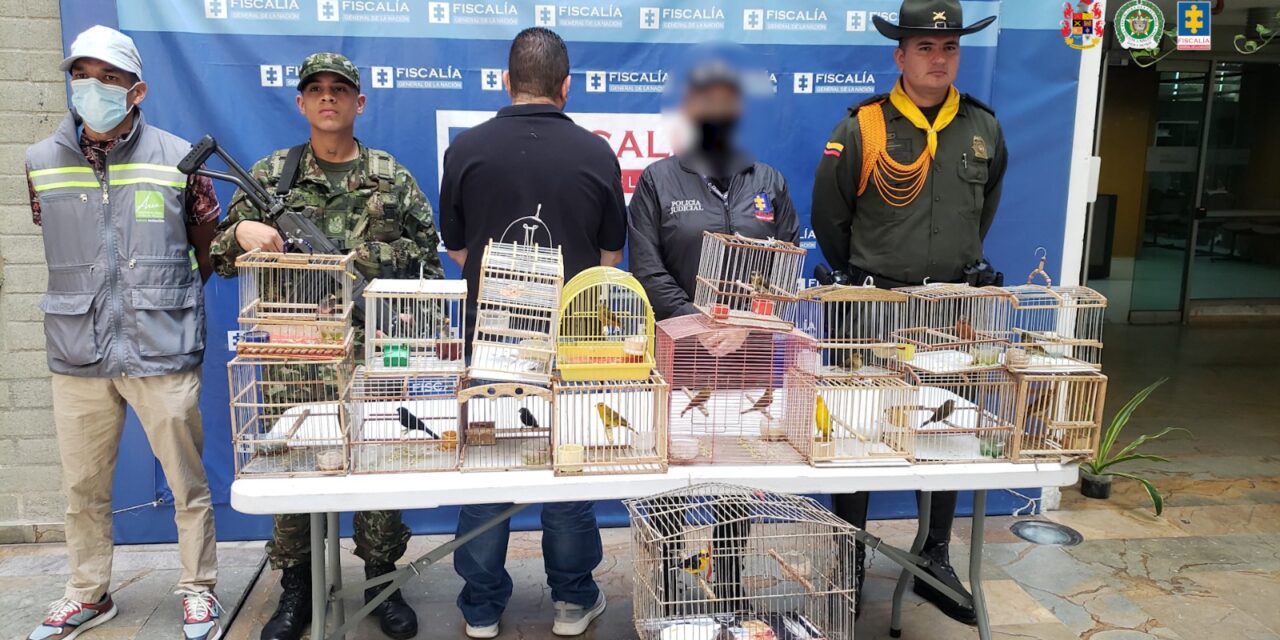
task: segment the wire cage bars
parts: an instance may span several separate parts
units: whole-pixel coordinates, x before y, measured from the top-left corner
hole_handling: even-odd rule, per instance
[[[962,462],[1007,461],[1013,456],[1017,390],[1012,375],[1003,368],[970,371],[940,374],[911,369],[907,373],[907,381],[917,386],[918,404],[904,411],[891,413],[890,420],[893,425],[914,429],[915,433],[914,462]]]
[[[634,563],[633,600],[636,633],[642,640],[669,640],[737,638],[752,640],[853,640],[855,585],[852,559],[857,529],[831,514],[810,498],[721,484],[701,484],[649,497],[624,501],[630,517]]]
[[[556,381],[553,385],[556,419],[552,427],[553,467],[556,475],[585,474],[661,473],[667,471],[667,423],[669,415],[669,390],[665,381],[656,374],[644,381]]]
[[[1005,362],[1012,369],[1026,372],[1100,370],[1103,344],[1102,338],[1107,304],[1105,296],[1087,287],[1058,287],[1029,284],[1007,288],[1014,301],[1011,339],[1012,344]]]
[[[458,422],[459,407],[456,397],[460,378],[455,374],[418,375],[404,374],[371,374],[367,367],[356,367],[351,395],[352,403],[360,419],[351,429],[352,474],[440,471],[457,470],[459,457]]]
[[[791,243],[773,239],[755,239],[737,235],[704,232],[700,261],[693,304],[704,314],[722,323],[787,331],[793,326],[790,316],[799,289],[805,250]]]
[[[658,371],[671,387],[669,456],[675,464],[708,463],[759,464],[808,462],[812,442],[817,341],[797,330],[778,332],[718,325],[705,316],[694,314],[663,320],[657,327]]]
[[[862,286],[828,285],[808,288],[798,292],[799,301],[795,306],[795,327],[818,340],[820,359],[819,377],[902,377],[895,360],[898,353],[895,332],[902,328],[908,295],[900,291],[879,289],[869,283]]]
[[[1105,375],[1093,372],[1040,374],[1022,374],[1014,372],[1013,376],[1017,384],[1017,430],[1013,450],[1013,459],[1022,461],[1069,458],[1087,458],[1094,454],[1098,446],[1102,426],[1107,380]]]
[[[464,342],[467,284],[465,280],[430,280],[420,279],[375,279],[364,289],[365,309],[365,344],[366,366],[371,373],[413,373],[436,372],[461,374],[464,368]]]
[[[896,459],[906,463],[913,458],[916,432],[903,416],[921,406],[917,389],[900,378],[878,376],[867,378],[819,378],[816,390],[812,460],[815,465],[832,464],[870,460]]]
[[[549,389],[521,383],[480,383],[468,381],[469,386],[458,393],[460,439],[462,448],[460,467],[461,471],[504,471],[546,469],[551,467],[551,429],[555,421],[554,397]]]
[[[343,475],[349,470],[349,426],[358,419],[349,403],[353,369],[350,358],[326,359],[302,359],[260,358],[240,355],[228,363],[231,426],[234,442],[236,477]]]
[[[545,384],[550,383],[555,352],[561,289],[563,284],[563,262],[559,248],[548,249],[535,245],[489,242],[482,259],[477,298],[477,314],[468,377],[476,379]]]
[[[898,361],[916,369],[939,374],[1000,367],[1010,333],[1012,305],[1012,296],[1002,289],[994,287],[974,287],[964,284],[937,283],[897,289],[908,296],[905,326],[894,333],[899,346]]]
[[[612,267],[598,266],[581,272],[566,283],[562,296],[556,365],[561,379],[578,381],[593,380],[648,380],[653,367],[654,314],[642,285],[630,274]]]
[[[327,358],[343,357],[350,351],[353,334],[352,328],[354,268],[352,256],[308,253],[273,253],[254,250],[236,257],[240,302],[238,317],[241,334],[236,346],[238,354],[290,358],[304,357]]]

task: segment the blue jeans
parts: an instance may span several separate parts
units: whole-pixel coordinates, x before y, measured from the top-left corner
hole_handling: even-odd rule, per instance
[[[563,601],[589,608],[595,604],[600,593],[591,573],[603,558],[602,543],[591,501],[542,504],[541,521],[543,533],[542,546],[547,581],[554,601]],[[454,554],[454,569],[466,582],[456,601],[467,623],[473,626],[487,626],[498,622],[512,595],[513,581],[505,568],[511,521],[506,520],[458,548]],[[460,511],[457,534],[461,535],[483,524],[512,505],[508,504],[466,505]]]

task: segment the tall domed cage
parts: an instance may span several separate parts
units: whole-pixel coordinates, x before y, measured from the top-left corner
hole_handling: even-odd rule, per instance
[[[1075,459],[1089,458],[1097,452],[1102,427],[1107,380],[1105,375],[1095,372],[1032,374],[1015,373],[1013,375],[1017,385],[1017,415],[1013,459],[1020,461]]]
[[[814,415],[814,440],[811,457],[814,466],[837,465],[872,460],[884,462],[893,459],[905,464],[914,457],[915,431],[901,416],[920,405],[917,388],[904,381],[900,373],[898,378],[882,376],[863,378],[847,377],[818,379]]]
[[[667,423],[669,416],[669,388],[661,376],[652,373],[649,379],[642,381],[622,380],[600,381],[555,381],[552,388],[555,398],[556,420],[552,427],[553,469],[557,475],[596,474],[660,473],[667,470]]]
[[[908,296],[906,322],[894,335],[896,342],[900,343],[897,358],[899,364],[906,364],[915,369],[941,374],[1001,367],[1011,330],[1013,296],[1003,289],[995,287],[975,287],[965,284],[936,283],[897,289]]]
[[[863,377],[902,377],[896,362],[898,344],[894,337],[905,321],[908,295],[900,291],[877,289],[869,280],[863,286],[829,285],[808,288],[799,292],[794,317],[795,326],[818,341],[820,363],[819,378]]]
[[[477,297],[477,311],[468,378],[549,385],[552,377],[560,301],[564,270],[560,248],[547,248],[534,244],[503,243],[490,241],[482,258]]]
[[[626,502],[632,536],[635,629],[642,640],[717,639],[721,638],[853,640],[854,632],[855,577],[852,569],[856,529],[809,498],[722,484],[701,484]]]
[[[800,286],[805,250],[793,244],[779,240],[747,238],[741,235],[704,232],[700,261],[694,296],[694,305],[704,314],[721,323],[777,330],[789,330],[793,325],[790,315]]]
[[[379,278],[370,282],[364,291],[365,309],[365,365],[370,373],[410,374],[431,372],[461,374],[464,368],[464,341],[467,287],[466,280],[392,279]]]
[[[371,374],[367,367],[356,367],[351,399],[360,419],[351,429],[352,474],[445,471],[457,470],[459,457],[457,393],[460,379],[456,374],[423,375],[399,374]]]
[[[612,267],[599,266],[582,271],[567,282],[562,292],[556,364],[560,379],[570,381],[628,380],[644,381],[649,379],[653,366],[654,317],[651,305],[641,284],[630,274]]]
[[[918,405],[891,415],[891,423],[915,430],[914,463],[986,462],[1010,460],[1014,453],[1015,426],[1017,422],[1017,388],[1012,375],[1003,368],[999,368],[939,374],[908,368],[906,380],[917,387]]]
[[[1100,370],[1107,299],[1101,293],[1084,286],[1053,286],[1051,277],[1044,270],[1044,256],[1037,267],[1029,276],[1027,284],[1006,288],[1013,298],[1013,314],[1010,352],[1004,361],[1011,370],[1033,372]],[[1037,276],[1043,279],[1044,284],[1033,284]]]
[[[460,470],[465,472],[551,469],[551,430],[555,420],[554,396],[549,389],[522,383],[482,382],[468,380],[458,396],[461,447]]]
[[[345,475],[350,468],[349,425],[359,421],[358,409],[350,404],[353,367],[351,359],[298,359],[262,358],[239,355],[228,364],[231,427],[234,441],[236,477],[271,477]]]
[[[664,320],[657,327],[658,371],[671,387],[669,452],[672,464],[767,464],[808,462],[813,440],[817,350],[817,341],[797,330],[771,331],[721,325],[698,313]]]
[[[239,287],[238,321],[241,333],[236,344],[237,353],[245,356],[334,358],[347,356],[353,343],[352,316],[356,303],[353,288],[355,277],[353,256],[309,253],[276,253],[253,250],[236,257]]]

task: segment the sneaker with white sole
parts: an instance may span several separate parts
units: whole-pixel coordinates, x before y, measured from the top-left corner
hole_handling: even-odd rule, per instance
[[[603,613],[606,607],[606,601],[604,593],[600,591],[596,604],[589,609],[583,606],[571,603],[558,601],[554,603],[556,615],[552,630],[555,635],[564,636],[575,636],[583,634],[594,619]]]
[[[51,604],[46,619],[28,636],[28,640],[72,640],[85,631],[100,625],[114,618],[119,613],[108,593],[100,602],[94,604],[77,602],[66,598],[61,599]]]
[[[496,638],[500,632],[499,624],[495,623],[490,625],[480,626],[474,626],[468,623],[465,629],[466,637],[477,639],[487,639]]]
[[[219,640],[223,634],[223,630],[220,619],[223,610],[215,594],[211,591],[199,592],[187,590],[178,590],[177,594],[183,596],[184,625],[183,630],[185,640]]]

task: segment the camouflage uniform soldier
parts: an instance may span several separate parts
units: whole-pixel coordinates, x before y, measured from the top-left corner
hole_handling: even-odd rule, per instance
[[[310,143],[302,147],[294,183],[285,205],[296,212],[314,206],[317,226],[343,249],[356,251],[356,268],[366,277],[417,277],[420,267],[424,277],[443,278],[432,209],[411,174],[388,153],[361,145],[353,136],[355,116],[363,110],[366,96],[360,94],[359,73],[354,63],[336,53],[315,53],[305,60],[300,75],[298,107],[311,125]],[[283,570],[283,591],[278,609],[262,631],[262,640],[297,640],[311,619],[309,516],[302,514],[276,516],[273,537],[267,549],[273,568]],[[235,276],[234,258],[249,250],[281,251],[284,245],[277,229],[263,222],[263,213],[255,208],[242,193],[235,194],[210,251],[217,274]],[[398,511],[357,512],[354,520],[356,555],[364,560],[367,578],[390,573],[405,550],[410,534]],[[380,619],[383,632],[393,638],[412,638],[417,632],[416,616],[397,591],[373,611]],[[280,183],[290,149],[280,149],[255,164],[250,173],[270,191]],[[381,589],[367,589],[365,599],[372,599]]]

